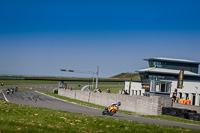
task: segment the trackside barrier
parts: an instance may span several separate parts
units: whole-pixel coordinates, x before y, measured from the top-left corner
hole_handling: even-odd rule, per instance
[[[165,115],[169,115],[171,116],[183,118],[197,121],[200,121],[200,114],[196,112],[198,111],[194,110],[182,109],[178,108],[168,107],[163,107],[162,110],[162,114]]]
[[[95,92],[97,93],[92,92],[76,90],[70,90],[58,89],[58,95],[59,95],[75,99],[83,101],[92,103],[103,106],[106,106],[119,101],[122,103],[120,107],[120,110],[130,111],[133,112],[146,115],[161,115],[162,113],[162,109],[163,105],[161,103],[161,97],[156,96],[152,96],[148,97],[136,95],[132,96],[119,94],[107,93],[103,92],[101,93]]]

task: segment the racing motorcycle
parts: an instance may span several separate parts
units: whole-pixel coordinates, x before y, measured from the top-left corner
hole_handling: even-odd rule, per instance
[[[119,107],[121,104],[121,102],[118,102],[118,103],[110,105],[110,106],[105,107],[105,108],[102,113],[102,115],[108,115],[112,116],[118,111]]]
[[[7,96],[9,94],[10,90],[8,88],[6,91]]]

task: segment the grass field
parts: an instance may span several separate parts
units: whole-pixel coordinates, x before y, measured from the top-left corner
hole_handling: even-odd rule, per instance
[[[0,83],[4,83],[4,85],[41,85],[54,84],[58,84],[59,81],[53,81],[37,80],[0,80]],[[108,88],[113,93],[118,93],[121,88],[124,88],[124,83],[118,82],[100,82],[97,84],[101,87],[99,87],[102,91],[106,92]],[[80,90],[84,85],[88,85],[89,83],[89,82],[73,81],[65,81],[69,86],[72,85],[76,85],[76,86],[72,88],[75,90]],[[93,82],[90,82],[90,86],[92,83]],[[95,87],[95,84],[94,85]],[[79,85],[81,86],[78,86]]]
[[[59,81],[53,81],[49,80],[51,81],[45,80],[0,80],[0,83],[4,83],[4,85],[33,85],[48,84],[58,84]],[[124,85],[124,82],[98,82],[99,85],[103,85],[101,84],[106,85]],[[83,81],[64,81],[68,84],[83,84],[88,85],[89,83],[89,82]],[[92,80],[90,83],[91,84],[92,84]]]
[[[115,94],[120,92],[118,91],[122,88],[125,88],[121,86],[100,86],[99,88],[102,90],[100,91],[107,92],[107,88],[108,89],[112,92],[110,93],[115,93]],[[73,87],[73,90],[81,90],[82,86],[80,87],[76,86],[78,87]],[[93,88],[93,90],[94,90],[94,89]]]
[[[52,81],[38,80],[0,80],[0,83],[4,83],[4,85],[33,85],[48,84],[58,84],[58,81]]]
[[[35,107],[20,105],[15,104],[11,103],[7,103],[6,101],[0,99],[0,133],[9,132],[17,133],[18,132],[27,132],[32,133],[30,132],[36,133],[34,132],[40,133],[38,132],[46,133],[44,132],[53,133],[80,133],[78,132],[87,133],[102,132],[111,133],[115,132],[120,133],[139,133],[143,132],[150,133],[166,133],[171,132],[169,133],[190,132],[197,133],[200,131],[196,130],[187,129],[176,127],[160,126],[156,125],[139,123],[121,120],[112,119],[112,118],[101,117],[89,116],[81,114],[78,114],[67,112]]]

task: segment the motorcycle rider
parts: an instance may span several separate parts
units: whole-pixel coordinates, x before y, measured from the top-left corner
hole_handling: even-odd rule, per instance
[[[13,95],[14,91],[14,90],[11,86],[11,92]]]
[[[16,93],[18,91],[18,87],[16,87],[15,90]]]
[[[107,107],[116,106],[117,108],[118,111],[120,104],[121,106],[121,102],[116,102],[118,103],[113,103]]]
[[[10,90],[11,89],[7,89],[6,92],[7,96],[9,94]]]
[[[121,105],[121,102],[116,102],[118,103],[113,103],[110,105],[106,107],[105,108],[102,113],[102,115],[106,115],[106,114],[111,116],[115,114],[118,110],[120,105]]]

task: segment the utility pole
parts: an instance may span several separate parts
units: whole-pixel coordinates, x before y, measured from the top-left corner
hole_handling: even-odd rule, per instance
[[[71,72],[80,73],[93,74],[93,77],[92,90],[94,85],[94,80],[95,72],[89,71],[82,71],[74,70],[64,69],[60,69],[60,71],[67,72]],[[96,79],[96,88],[95,89],[99,88],[98,87],[98,83],[99,71],[99,66],[97,66]]]
[[[96,79],[96,90],[98,87],[98,78],[99,70],[99,66],[97,66]]]

